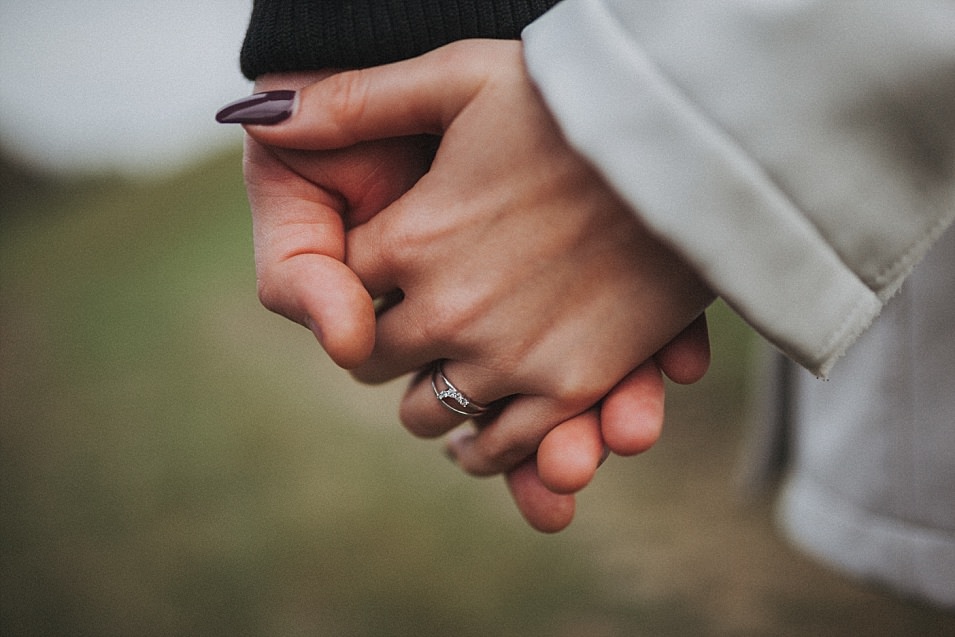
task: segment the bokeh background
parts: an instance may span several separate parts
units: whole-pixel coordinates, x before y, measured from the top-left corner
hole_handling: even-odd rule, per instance
[[[414,440],[396,423],[395,406],[403,386],[361,387],[328,361],[308,332],[262,310],[255,297],[248,210],[240,175],[240,130],[214,125],[215,108],[249,91],[236,63],[250,2],[233,0],[0,0],[0,634],[91,636],[348,636],[887,635],[955,635],[954,618],[841,577],[792,551],[773,530],[771,502],[740,500],[733,478],[742,438],[757,341],[720,303],[711,312],[715,365],[706,380],[692,387],[670,387],[666,432],[657,447],[638,459],[611,458],[579,500],[577,521],[563,533],[547,537],[529,530],[512,505],[501,480],[467,478],[442,456],[440,442]]]

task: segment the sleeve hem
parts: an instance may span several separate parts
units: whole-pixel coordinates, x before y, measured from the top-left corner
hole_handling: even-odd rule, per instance
[[[836,360],[881,311],[882,301],[843,261],[798,208],[746,153],[673,85],[599,2],[564,2],[523,31],[528,69],[571,145],[589,159],[655,234],[675,248],[740,315],[777,347],[813,373],[826,376]]]

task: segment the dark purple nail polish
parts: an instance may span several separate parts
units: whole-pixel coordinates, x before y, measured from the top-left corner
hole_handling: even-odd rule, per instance
[[[216,115],[216,119],[219,123],[250,124],[266,125],[277,124],[291,116],[296,92],[289,90],[278,90],[254,94],[231,103],[219,110]]]

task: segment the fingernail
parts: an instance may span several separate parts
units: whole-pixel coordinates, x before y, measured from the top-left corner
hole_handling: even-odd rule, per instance
[[[254,94],[231,103],[219,110],[216,115],[216,122],[230,124],[250,124],[267,125],[276,124],[290,117],[292,113],[296,92],[289,90],[277,90]]]
[[[463,428],[452,431],[447,437],[445,447],[444,453],[452,462],[457,463],[459,457],[464,448],[475,440],[475,434]]]

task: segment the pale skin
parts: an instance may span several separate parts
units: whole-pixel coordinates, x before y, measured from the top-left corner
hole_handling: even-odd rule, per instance
[[[379,382],[428,368],[433,360],[446,359],[445,371],[473,400],[501,405],[477,430],[454,437],[449,448],[464,470],[481,476],[505,471],[516,504],[533,527],[546,531],[562,529],[574,516],[573,494],[591,480],[606,448],[623,456],[641,452],[657,440],[662,425],[664,389],[660,369],[679,382],[694,382],[705,372],[709,351],[702,313],[713,294],[681,259],[644,229],[634,214],[565,142],[523,70],[519,42],[473,41],[457,43],[414,60],[370,70],[330,75],[272,76],[259,80],[257,90],[302,87],[294,116],[277,126],[247,126],[246,178],[253,214],[260,295],[266,306],[311,328],[333,360],[366,382]],[[427,375],[417,375],[399,408],[402,421],[415,434],[438,437],[464,421],[436,402]],[[401,289],[404,299],[376,317],[371,298],[391,295]],[[443,135],[431,168],[432,141],[421,135]]]

